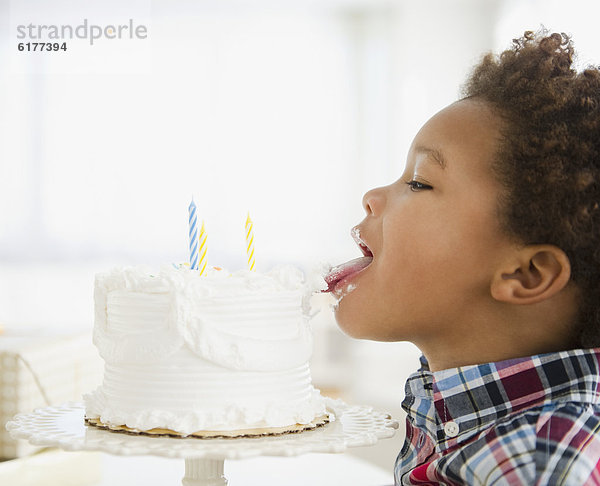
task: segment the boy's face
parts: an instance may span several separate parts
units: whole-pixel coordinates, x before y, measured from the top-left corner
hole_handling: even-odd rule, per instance
[[[483,102],[464,100],[447,107],[429,120],[416,135],[408,154],[406,170],[398,181],[388,186],[371,190],[362,198],[367,215],[358,227],[361,238],[373,254],[372,264],[343,283],[356,288],[343,297],[336,310],[337,323],[349,335],[359,338],[388,341],[409,340],[418,345],[432,339],[453,341],[459,332],[465,340],[465,332],[475,330],[470,325],[490,299],[490,282],[499,259],[514,247],[514,243],[500,229],[497,212],[500,184],[494,179],[491,168],[492,158],[496,152],[500,126],[498,119]]]

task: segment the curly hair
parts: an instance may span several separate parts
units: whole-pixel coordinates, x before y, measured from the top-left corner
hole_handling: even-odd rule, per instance
[[[513,47],[496,56],[488,53],[475,68],[463,87],[463,97],[485,101],[504,122],[493,169],[504,189],[500,199],[499,210],[504,229],[525,244],[553,244],[562,249],[570,259],[572,280],[578,288],[580,298],[575,341],[581,348],[600,347],[600,70],[593,66],[578,72],[573,65],[574,49],[570,36],[541,30],[537,34],[527,30],[522,38],[513,40]]]

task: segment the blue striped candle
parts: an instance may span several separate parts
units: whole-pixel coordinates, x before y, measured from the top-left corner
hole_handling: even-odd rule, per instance
[[[194,270],[198,270],[199,249],[198,244],[198,231],[197,212],[197,208],[193,199],[193,197],[189,207],[189,234],[190,262],[190,269]]]

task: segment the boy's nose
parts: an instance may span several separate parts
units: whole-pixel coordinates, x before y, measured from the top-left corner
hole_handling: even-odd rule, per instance
[[[385,193],[384,188],[380,187],[381,188],[377,188],[369,190],[363,197],[362,203],[367,215],[371,215],[376,216],[380,214],[384,206],[385,202]]]

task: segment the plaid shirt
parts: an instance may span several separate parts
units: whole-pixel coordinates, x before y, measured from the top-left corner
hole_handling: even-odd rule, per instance
[[[600,485],[600,348],[566,351],[479,365],[467,366],[430,373],[426,360],[422,359],[423,368],[409,377],[402,407],[407,413],[407,437],[395,465],[395,485],[588,485]]]

